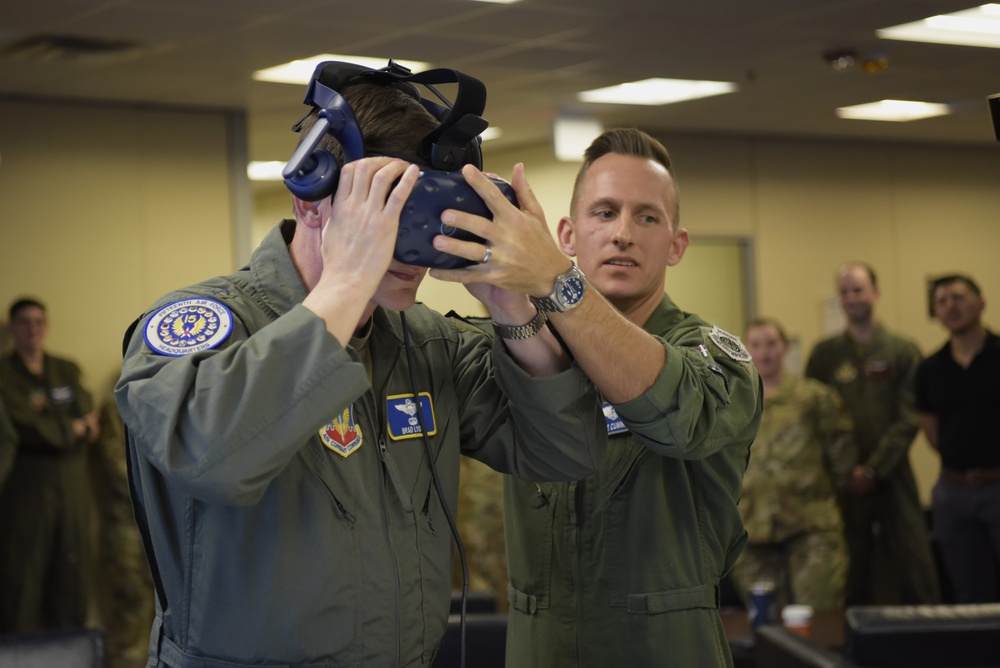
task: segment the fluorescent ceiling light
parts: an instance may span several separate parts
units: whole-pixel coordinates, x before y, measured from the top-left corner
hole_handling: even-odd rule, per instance
[[[577,93],[578,99],[585,102],[621,104],[650,105],[661,105],[733,92],[737,90],[736,84],[728,82],[653,78],[639,81],[625,83],[614,86]]]
[[[251,161],[247,166],[247,172],[248,178],[252,181],[279,181],[283,180],[281,173],[286,163],[278,161]]]
[[[497,4],[514,4],[522,0],[475,0],[481,2],[485,2]]]
[[[847,119],[903,122],[951,114],[950,105],[944,104],[897,100],[881,100],[883,101],[837,108],[836,113],[838,117]]]
[[[597,119],[590,117],[558,116],[553,123],[553,139],[556,158],[561,161],[579,162],[583,160],[583,153],[590,145],[603,131],[603,124]]]
[[[488,127],[479,135],[482,141],[484,142],[499,138],[503,134],[502,129],[498,127],[492,126]]]
[[[388,63],[389,58],[377,58],[335,54],[320,54],[311,57],[256,71],[251,77],[255,80],[279,83],[300,84],[307,84],[310,80],[317,65],[324,61],[339,61],[357,64],[374,69],[385,67]],[[422,71],[428,68],[429,64],[425,62],[394,59],[396,63],[416,72]]]
[[[982,6],[942,15],[933,16],[919,21],[877,30],[876,33],[880,38],[945,44],[1000,48],[1000,4],[987,4]]]

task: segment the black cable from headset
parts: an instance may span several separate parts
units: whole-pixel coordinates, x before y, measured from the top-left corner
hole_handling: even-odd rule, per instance
[[[450,510],[444,494],[428,439],[414,373],[414,367],[410,354],[409,335],[404,312],[400,312],[403,335],[404,348],[408,369],[411,388],[417,408],[416,413],[421,431],[423,447],[427,457],[433,483],[459,554],[462,576],[462,585],[460,615],[460,667],[465,668],[466,646],[466,610],[469,585],[468,566],[464,547],[459,534],[456,522]]]

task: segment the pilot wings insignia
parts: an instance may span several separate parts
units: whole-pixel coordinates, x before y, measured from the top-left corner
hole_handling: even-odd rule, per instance
[[[408,397],[403,404],[395,404],[394,407],[398,410],[410,416],[415,416],[417,411],[417,407],[415,403]]]
[[[172,322],[171,330],[176,337],[196,337],[204,331],[207,325],[205,317],[199,314],[191,314],[185,317],[178,317]]]

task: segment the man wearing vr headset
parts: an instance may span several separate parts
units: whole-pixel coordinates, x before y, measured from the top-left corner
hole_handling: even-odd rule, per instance
[[[580,478],[593,470],[606,444],[596,391],[546,328],[534,320],[535,309],[526,296],[485,284],[473,288],[497,321],[522,326],[518,338],[493,340],[481,331],[413,303],[426,270],[392,258],[401,210],[418,177],[419,167],[389,155],[405,155],[428,165],[462,155],[468,131],[433,134],[442,128],[403,76],[372,76],[354,65],[329,63],[317,69],[313,88],[326,96],[302,127],[311,133],[312,122],[329,124],[345,148],[379,156],[353,159],[340,167],[335,194],[294,198],[295,217],[272,229],[244,269],[165,296],[136,322],[115,394],[127,431],[133,501],[157,590],[157,611],[150,643],[150,666],[229,668],[254,665],[429,666],[445,631],[450,602],[451,540],[446,506],[456,506],[460,454],[473,456],[498,470],[537,480]],[[320,151],[338,151],[334,139],[318,132]]]
[[[449,214],[451,223],[485,238],[492,248],[491,263],[470,269],[432,271],[432,276],[459,281],[497,281],[533,296],[585,372],[604,395],[608,452],[596,473],[578,482],[534,483],[505,477],[504,511],[510,588],[506,664],[511,668],[605,668],[609,666],[712,668],[733,664],[718,609],[719,581],[730,569],[748,539],[737,506],[750,447],[760,422],[762,407],[760,380],[740,339],[678,308],[664,292],[665,271],[680,261],[688,244],[688,232],[679,225],[679,201],[668,152],[658,141],[636,129],[605,131],[587,150],[574,187],[570,216],[559,220],[558,239],[563,251],[580,262],[556,277],[569,261],[552,240],[537,202],[522,184],[523,170],[516,166],[513,181],[522,210],[494,196],[494,223],[459,213]],[[493,186],[467,168],[465,176],[485,198]],[[581,269],[586,278],[579,289],[564,289],[558,300],[545,296],[551,286],[573,287]],[[460,252],[462,242],[438,236],[438,250]]]

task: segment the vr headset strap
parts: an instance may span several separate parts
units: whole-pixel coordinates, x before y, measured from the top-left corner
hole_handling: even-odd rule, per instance
[[[440,83],[458,83],[458,88],[455,100],[447,116],[436,128],[424,137],[418,150],[422,155],[429,156],[436,168],[457,169],[466,161],[464,154],[466,146],[488,127],[488,122],[482,118],[486,102],[486,87],[480,80],[453,69],[441,68],[401,77],[405,81],[426,85]],[[440,118],[440,107],[436,111],[433,107],[429,110]],[[425,107],[434,104],[424,100]]]

